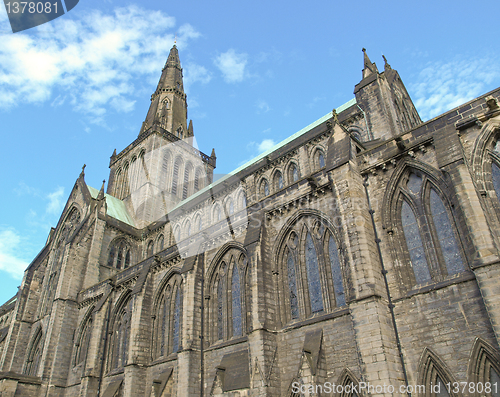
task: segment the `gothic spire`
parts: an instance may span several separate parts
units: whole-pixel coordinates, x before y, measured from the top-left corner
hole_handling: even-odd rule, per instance
[[[171,49],[155,91],[151,97],[151,105],[140,133],[156,124],[174,135],[183,135],[183,131],[187,131],[187,107],[186,94],[184,93],[182,68],[177,47],[175,43]],[[182,139],[185,136],[177,136]]]
[[[367,54],[365,48],[362,49],[364,56],[364,67],[362,73],[362,77],[363,79],[376,72],[378,72],[378,70],[375,64],[376,63],[372,63]]]

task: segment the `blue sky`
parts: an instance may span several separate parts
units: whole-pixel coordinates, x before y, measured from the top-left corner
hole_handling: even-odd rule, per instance
[[[98,188],[108,176],[109,157],[115,148],[120,151],[136,138],[169,51],[176,35],[188,97],[188,111],[200,149],[209,155],[214,147],[217,155],[217,173],[227,173],[352,98],[354,85],[361,80],[362,50],[365,46],[371,59],[383,70],[382,52],[400,74],[422,118],[427,120],[466,101],[500,86],[500,52],[496,38],[500,6],[497,1],[486,1],[474,6],[469,2],[422,1],[418,2],[372,1],[343,2],[323,1],[152,1],[81,0],[71,12],[51,22],[20,33],[12,34],[4,7],[0,9],[0,110],[3,152],[0,158],[0,301],[5,301],[15,294],[25,268],[43,247],[51,226],[55,226],[73,185],[85,163],[87,184]]]

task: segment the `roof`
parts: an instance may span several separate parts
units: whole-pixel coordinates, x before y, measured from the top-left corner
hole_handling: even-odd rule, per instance
[[[107,207],[107,215],[108,215],[118,220],[131,226],[136,227],[133,219],[128,212],[126,208],[125,203],[121,200],[114,197],[106,193],[105,196]],[[87,185],[92,198],[96,199],[99,193],[99,190]]]
[[[186,199],[180,202],[174,207],[172,211],[178,208],[219,184],[248,167],[256,163],[266,156],[298,138],[319,125],[332,118],[334,112],[329,112],[324,116],[315,121],[297,132],[246,163],[220,178],[211,184],[200,190]],[[357,103],[355,98],[354,98],[335,109],[336,113],[339,114]]]

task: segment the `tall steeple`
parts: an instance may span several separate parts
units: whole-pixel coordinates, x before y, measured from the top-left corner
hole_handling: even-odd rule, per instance
[[[184,91],[182,69],[177,47],[174,43],[164,67],[156,90],[151,97],[151,104],[144,123],[140,133],[152,126],[156,124],[181,139],[189,137],[192,132],[187,129],[187,97]]]

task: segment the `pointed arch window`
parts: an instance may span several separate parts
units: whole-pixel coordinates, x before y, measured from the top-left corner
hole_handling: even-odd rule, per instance
[[[200,215],[197,215],[195,223],[197,226],[197,230],[200,231],[202,230],[202,219]]]
[[[281,264],[280,277],[280,290],[285,304],[281,306],[282,322],[286,322],[298,319],[304,319],[346,305],[346,300],[344,288],[345,268],[342,253],[339,249],[333,229],[321,218],[313,216],[302,216],[292,225],[290,230],[283,235],[281,247],[278,251],[278,257]]]
[[[129,245],[125,239],[120,239],[113,242],[109,250],[107,265],[119,269],[125,269],[129,267],[131,263],[131,250]]]
[[[74,361],[75,366],[85,361],[87,356],[87,352],[89,347],[92,328],[92,318],[90,315],[84,319],[80,334],[76,344],[76,351]]]
[[[111,346],[108,361],[108,370],[110,371],[124,367],[126,365],[128,358],[129,344],[131,324],[132,310],[133,302],[130,296],[124,300],[115,314],[113,322]]]
[[[245,274],[247,270],[247,259],[246,254],[239,249],[235,248],[230,248],[222,257],[218,259],[209,278],[210,282],[207,287],[207,296],[210,296],[208,315],[206,320],[210,343],[238,337],[244,335],[248,321],[247,317],[249,314],[246,309],[246,295],[248,294],[249,282],[245,283]]]
[[[283,188],[284,184],[283,183],[283,177],[280,171],[278,171],[275,173],[274,180],[274,188],[275,190],[279,190]]]
[[[164,249],[164,236],[165,235],[161,234],[158,239],[157,247],[159,247],[158,250],[161,251]]]
[[[465,270],[465,264],[463,257],[462,248],[452,211],[445,198],[434,183],[425,174],[409,170],[401,179],[399,198],[399,210],[403,241],[403,251],[407,253],[410,270],[408,276],[411,284],[420,284],[432,281],[438,281],[449,275],[457,274]]]
[[[181,330],[182,318],[183,296],[182,279],[180,275],[174,274],[167,282],[162,289],[157,299],[157,308],[156,315],[154,319],[153,343],[154,359],[164,357],[177,352],[182,348],[181,343]]]
[[[263,179],[260,185],[260,190],[261,194],[263,197],[267,197],[268,196],[270,192],[269,191],[269,185],[266,179]]]
[[[297,166],[294,164],[292,164],[289,169],[289,179],[292,183],[297,182],[299,178],[299,174]]]
[[[325,167],[325,158],[324,153],[321,149],[317,149],[315,153],[314,159],[316,168],[320,169],[321,168]]]
[[[149,241],[147,249],[147,257],[151,257],[154,253],[154,243],[151,239],[151,241]]]
[[[32,342],[28,352],[27,359],[24,369],[24,374],[32,376],[36,376],[39,368],[42,354],[43,347],[42,338],[43,335],[41,327],[40,327],[35,334],[32,340]]]
[[[191,223],[188,221],[187,220],[186,227],[186,234],[189,238],[191,235]]]

